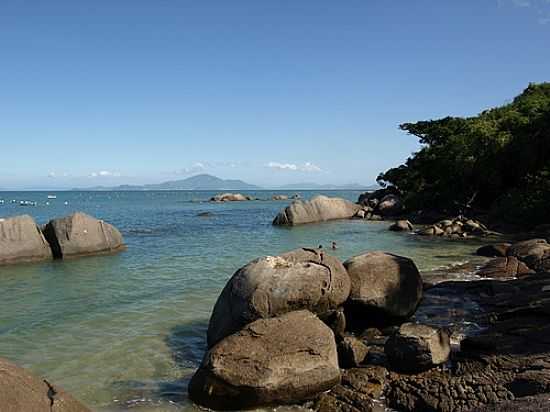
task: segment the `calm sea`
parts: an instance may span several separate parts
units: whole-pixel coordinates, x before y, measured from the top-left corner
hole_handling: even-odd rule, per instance
[[[224,284],[237,269],[256,257],[275,254],[304,246],[313,247],[337,242],[336,255],[343,259],[368,250],[382,250],[412,257],[421,270],[425,271],[470,260],[476,244],[437,239],[423,239],[411,234],[394,233],[387,230],[389,222],[341,221],[290,228],[272,227],[271,220],[289,202],[272,200],[216,204],[206,202],[215,192],[150,191],[144,192],[56,192],[57,199],[47,200],[48,192],[0,192],[0,218],[29,213],[40,223],[78,211],[83,211],[112,223],[120,229],[128,246],[128,251],[117,255],[5,267],[0,267],[0,355],[43,375],[63,387],[96,411],[178,411],[195,409],[186,398],[186,384],[204,354],[206,328],[211,309]],[[327,191],[323,194],[356,200],[360,192]],[[247,192],[262,199],[270,199],[275,192]],[[37,201],[37,206],[22,206],[10,200]],[[306,199],[319,192],[298,192]],[[211,212],[211,217],[198,217],[200,212]]]

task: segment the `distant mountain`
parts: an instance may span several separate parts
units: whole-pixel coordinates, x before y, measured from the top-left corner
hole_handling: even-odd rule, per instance
[[[262,188],[239,180],[226,180],[207,174],[200,174],[185,179],[165,182],[157,184],[135,185],[122,185],[114,187],[106,187],[100,186],[83,189],[86,190],[100,190],[113,191],[166,190],[234,190],[258,190]],[[75,190],[83,190],[81,189],[72,189]]]
[[[375,190],[381,187],[377,185],[364,185],[353,183],[342,185],[325,184],[309,183],[298,183],[296,184],[290,184],[278,187],[277,189],[286,190],[355,190],[366,190]]]

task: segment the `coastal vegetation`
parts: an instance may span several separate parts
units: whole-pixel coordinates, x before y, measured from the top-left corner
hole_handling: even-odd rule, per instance
[[[378,176],[377,181],[383,186],[398,189],[408,210],[439,210],[453,215],[458,213],[473,214],[489,213],[492,219],[532,225],[548,220],[547,206],[550,200],[550,82],[530,85],[509,103],[499,107],[487,110],[474,117],[453,117],[400,124],[400,129],[418,138],[422,147],[401,165],[388,170]]]

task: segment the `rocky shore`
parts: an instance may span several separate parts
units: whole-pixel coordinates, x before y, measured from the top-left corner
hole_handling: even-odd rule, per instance
[[[372,252],[350,258],[345,263],[317,249],[300,249],[278,256],[259,258],[238,270],[228,282],[214,308],[208,330],[208,348],[201,365],[189,384],[189,396],[199,405],[218,410],[244,409],[285,404],[299,405],[321,412],[355,412],[381,410],[383,404],[399,411],[445,411],[507,410],[548,410],[550,401],[540,395],[550,393],[550,273],[546,273],[550,258],[550,245],[542,238],[505,245],[490,245],[479,249],[478,254],[509,261],[526,271],[503,271],[495,264],[492,279],[471,281],[446,281],[433,285],[423,284],[414,262],[407,258],[381,252]],[[422,305],[439,301],[443,310],[459,312],[462,322],[476,325],[475,331],[465,334],[453,318],[425,312]],[[444,302],[455,299],[455,307]],[[464,306],[456,308],[456,300]]]

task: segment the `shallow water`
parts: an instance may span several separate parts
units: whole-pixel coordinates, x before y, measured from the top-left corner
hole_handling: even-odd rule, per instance
[[[195,409],[186,398],[186,385],[204,353],[206,327],[212,306],[228,278],[240,267],[255,257],[283,252],[297,247],[338,244],[335,254],[344,259],[367,250],[383,250],[411,257],[423,271],[476,260],[471,253],[479,243],[427,238],[387,231],[388,222],[342,221],[288,228],[272,227],[271,222],[276,213],[289,202],[281,201],[261,201],[214,204],[205,202],[214,192],[58,192],[55,200],[48,200],[45,192],[1,192],[0,217],[26,213],[34,216],[39,223],[80,210],[112,223],[122,231],[129,249],[122,254],[0,268],[0,355],[49,378],[73,394],[96,411],[185,411]],[[324,192],[356,201],[359,192]],[[10,203],[11,199],[36,201],[39,205],[26,207]],[[271,198],[272,192],[247,192],[262,198]],[[212,212],[211,217],[198,217],[198,212]],[[301,192],[306,199],[317,193]]]

